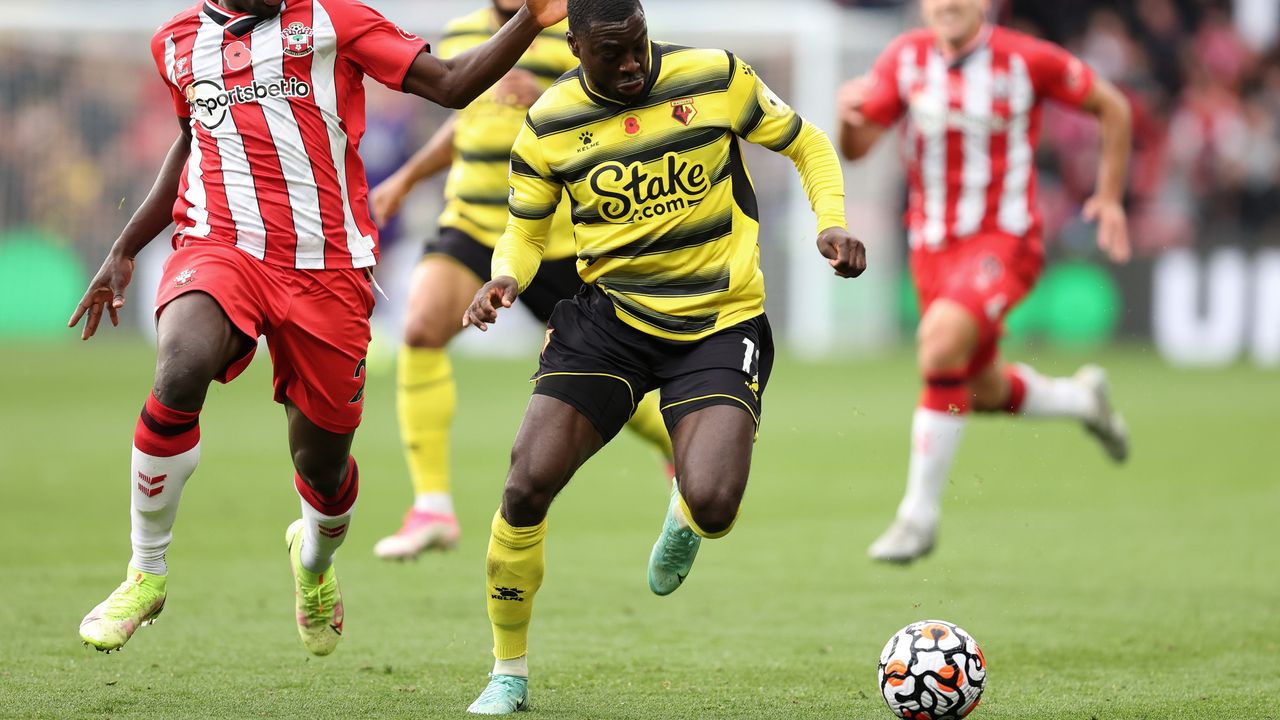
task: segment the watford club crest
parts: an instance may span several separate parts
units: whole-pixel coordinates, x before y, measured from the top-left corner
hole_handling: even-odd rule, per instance
[[[683,98],[671,101],[672,111],[672,117],[684,125],[689,126],[698,112],[693,98]]]
[[[313,30],[309,27],[300,22],[293,22],[282,31],[283,50],[285,54],[294,57],[306,57],[314,52],[313,40]]]

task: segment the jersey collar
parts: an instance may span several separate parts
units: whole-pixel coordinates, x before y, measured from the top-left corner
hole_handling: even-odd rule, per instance
[[[202,12],[213,21],[224,28],[225,32],[229,33],[236,37],[241,37],[253,30],[263,19],[249,13],[235,13],[224,8],[213,0],[204,0]],[[280,11],[282,14],[286,6],[282,2]]]
[[[610,98],[593,89],[584,71],[579,68],[578,76],[582,89],[589,99],[598,105],[609,107],[624,107],[638,103],[647,99],[660,73],[661,67],[662,49],[659,44],[650,41],[649,45],[650,55],[650,73],[640,94],[635,98],[627,102],[621,102]]]
[[[990,23],[984,22],[976,36],[956,52],[952,54],[937,44],[938,51],[950,68],[956,68],[964,64],[967,59],[980,49],[986,46],[992,35],[993,29]]]

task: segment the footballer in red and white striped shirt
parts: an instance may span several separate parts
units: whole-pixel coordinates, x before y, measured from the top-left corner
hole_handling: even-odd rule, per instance
[[[1043,264],[1034,161],[1044,101],[1054,100],[1095,115],[1101,123],[1103,145],[1095,195],[1083,206],[1085,218],[1098,221],[1098,246],[1112,261],[1125,262],[1130,254],[1122,197],[1132,135],[1129,105],[1119,90],[1061,47],[987,22],[989,0],[922,0],[926,27],[900,36],[882,53],[869,74],[847,82],[838,93],[841,149],[850,160],[864,156],[887,129],[902,121],[902,143],[909,188],[906,224],[910,245],[910,263],[921,309],[918,364],[925,386],[915,415],[907,491],[893,525],[869,548],[872,558],[903,563],[928,552],[934,543],[942,490],[969,410],[1079,419],[1117,462],[1127,457],[1127,432],[1121,418],[1111,409],[1105,372],[1088,365],[1071,378],[1046,378],[1026,366],[1000,364],[996,355],[1005,315],[1033,288]]]
[[[71,327],[85,317],[84,340],[94,335],[105,312],[116,325],[137,253],[173,221],[177,227],[156,300],[158,355],[154,385],[135,428],[130,474],[133,555],[123,584],[81,621],[80,638],[98,650],[115,651],[162,610],[166,595],[166,555],[182,489],[199,462],[199,414],[211,381],[229,382],[247,366],[262,335],[267,339],[273,365],[275,400],[285,405],[302,517],[287,530],[299,631],[304,647],[317,656],[332,653],[341,635],[345,613],[332,564],[334,554],[346,536],[360,477],[349,448],[363,408],[365,359],[374,300],[368,273],[377,258],[376,230],[369,216],[365,175],[357,150],[365,126],[363,77],[450,107],[463,108],[508,71],[542,30],[565,17],[565,0],[529,0],[496,35],[472,50],[444,61],[429,55],[426,41],[407,33],[358,0],[203,0],[163,25],[150,43],[157,69],[171,94],[180,132],[163,163],[153,189],[114,244],[70,320]]]

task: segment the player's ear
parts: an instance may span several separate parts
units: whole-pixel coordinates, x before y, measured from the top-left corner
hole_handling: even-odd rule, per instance
[[[570,50],[575,58],[581,59],[579,52],[579,46],[574,34],[571,30],[566,32],[566,39]]]

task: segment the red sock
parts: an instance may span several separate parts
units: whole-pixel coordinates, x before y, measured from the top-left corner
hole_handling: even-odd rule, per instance
[[[967,379],[964,375],[956,373],[940,373],[925,376],[925,386],[920,399],[920,406],[929,410],[959,415],[966,414],[969,408],[970,392]]]
[[[320,494],[307,483],[299,474],[295,473],[295,487],[301,499],[319,513],[328,516],[338,516],[346,514],[354,503],[358,495],[359,474],[357,465],[353,457],[349,457],[348,465],[349,469],[347,477],[341,484],[333,496],[325,496]]]
[[[135,427],[130,473],[131,499],[131,542],[133,551],[130,566],[142,571],[157,574],[167,574],[165,555],[172,540],[172,532],[182,491],[199,462],[199,412],[180,411],[164,405],[150,393]]]
[[[1025,380],[1018,374],[1017,370],[1011,367],[1006,372],[1006,376],[1010,384],[1010,394],[1006,410],[1009,414],[1017,414],[1021,413],[1026,396],[1027,389]]]
[[[134,445],[142,452],[155,457],[170,457],[188,451],[200,441],[200,433],[198,421],[200,411],[189,412],[174,409],[163,405],[152,392],[148,396],[135,427]]]
[[[354,458],[349,458],[348,474],[334,495],[329,497],[320,495],[303,480],[300,475],[295,475],[295,486],[302,500],[303,538],[300,553],[302,566],[313,573],[323,573],[332,565],[334,553],[345,539],[348,530],[354,504],[358,494],[359,474]]]

